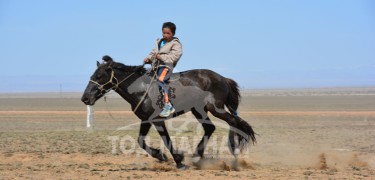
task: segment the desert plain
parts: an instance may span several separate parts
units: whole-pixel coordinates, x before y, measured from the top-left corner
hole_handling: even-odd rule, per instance
[[[185,155],[185,162],[190,168],[186,170],[177,170],[169,152],[165,152],[170,160],[162,163],[146,154],[134,141],[138,137],[139,121],[131,111],[129,104],[113,92],[98,101],[94,107],[94,128],[86,128],[86,107],[80,100],[81,93],[0,93],[0,179],[181,179],[341,179],[375,179],[375,87],[359,88],[284,89],[280,90],[243,90],[239,112],[240,117],[250,123],[257,134],[257,143],[251,144],[236,163],[226,149],[226,139],[228,132],[228,127],[222,120],[209,116],[217,127],[206,149],[206,157],[199,166],[192,164],[191,156],[197,143],[194,139],[203,135],[201,126],[190,113],[168,120],[167,125],[175,147]],[[148,141],[153,147],[163,148],[156,130],[152,128]]]

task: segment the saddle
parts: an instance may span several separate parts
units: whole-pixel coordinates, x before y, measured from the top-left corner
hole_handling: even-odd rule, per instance
[[[161,110],[164,106],[164,99],[163,99],[164,97],[163,92],[161,87],[159,85],[159,93],[156,103],[156,104]],[[175,94],[176,88],[172,87],[169,86],[168,97],[172,104],[174,98],[175,100],[176,96]]]
[[[175,81],[179,79],[179,73],[172,73],[172,74],[167,82],[168,84],[168,97],[171,102],[176,98],[175,91],[176,93],[176,88],[174,87],[174,83],[171,82]],[[155,62],[157,63],[153,63],[152,66],[146,73],[150,79],[154,82],[157,82],[158,77],[157,76],[157,71],[160,65],[158,61]],[[156,104],[161,110],[164,106],[164,102],[163,97],[164,97],[162,87],[160,86],[158,86],[159,90],[159,93]]]
[[[168,98],[169,98],[171,102],[171,100],[176,98],[175,92],[177,88],[173,87],[173,83],[170,83],[173,76],[173,73],[172,75],[168,81]],[[156,104],[161,110],[164,106],[164,98],[162,86],[158,85],[159,94],[157,98]],[[155,82],[159,81],[157,80],[158,78],[156,72],[157,72],[157,68],[151,68],[153,69],[149,69],[146,74],[151,80],[151,81]]]

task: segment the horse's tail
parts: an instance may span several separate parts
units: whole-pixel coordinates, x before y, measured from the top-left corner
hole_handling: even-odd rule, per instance
[[[225,104],[228,109],[231,113],[232,115],[237,116],[237,110],[239,103],[239,102],[241,98],[238,85],[234,80],[227,78],[226,77],[226,82],[229,87],[229,93],[226,101]]]
[[[226,101],[225,104],[230,112],[234,117],[236,120],[236,127],[233,127],[235,128],[231,130],[231,132],[229,136],[229,142],[234,143],[235,141],[235,137],[239,138],[238,139],[238,143],[236,147],[238,147],[241,151],[246,148],[250,141],[254,144],[256,141],[255,134],[256,134],[250,124],[238,116],[237,110],[239,103],[241,97],[238,85],[234,80],[227,78],[226,77],[226,82],[229,87],[230,90]],[[231,145],[232,146],[235,144]]]

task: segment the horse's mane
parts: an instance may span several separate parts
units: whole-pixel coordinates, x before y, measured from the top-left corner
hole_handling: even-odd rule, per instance
[[[142,74],[146,73],[146,69],[142,66],[144,65],[133,66],[129,66],[125,65],[122,63],[117,62],[113,62],[113,63],[112,67],[119,70],[126,72],[137,72],[141,74]]]
[[[110,64],[110,67],[126,72],[139,72],[137,73],[142,74],[146,73],[146,69],[142,66],[144,65],[134,66],[128,66],[122,63],[116,62],[109,56],[108,55],[104,55],[102,59],[106,62]]]

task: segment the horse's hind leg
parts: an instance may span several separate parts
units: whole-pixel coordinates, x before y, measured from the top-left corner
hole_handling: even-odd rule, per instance
[[[198,162],[200,158],[202,158],[203,157],[205,148],[208,142],[208,141],[215,130],[216,129],[215,127],[207,115],[207,111],[202,110],[202,112],[198,112],[194,107],[192,110],[192,112],[193,114],[202,125],[204,129],[204,135],[201,140],[197,146],[195,154],[193,156],[193,161]]]
[[[168,159],[166,155],[161,152],[161,150],[153,148],[147,145],[145,141],[145,138],[148,133],[151,126],[151,123],[147,122],[142,122],[141,125],[139,133],[138,142],[141,148],[143,148],[147,152],[153,157],[161,161],[167,161]]]
[[[172,155],[178,169],[187,169],[187,166],[182,163],[184,156],[183,154],[178,154],[173,147],[172,142],[170,138],[169,134],[166,128],[165,123],[164,121],[160,121],[152,123],[155,125],[156,129],[161,137],[165,145]]]
[[[234,133],[232,128],[237,128],[237,122],[234,116],[226,111],[224,108],[219,108],[214,106],[210,106],[208,109],[211,114],[216,117],[223,120],[229,124],[231,128],[230,132],[229,133],[229,143],[230,151],[236,158],[239,153],[239,150],[236,145],[235,138],[235,133]]]

